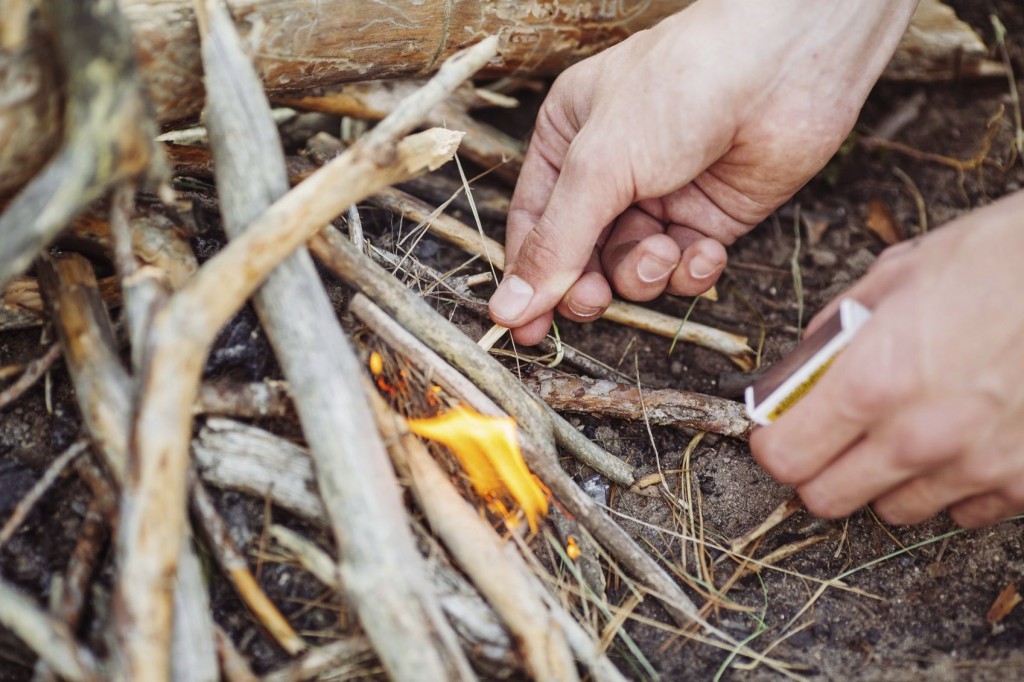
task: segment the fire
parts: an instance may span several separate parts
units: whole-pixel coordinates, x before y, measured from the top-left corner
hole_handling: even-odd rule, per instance
[[[514,522],[514,514],[506,505],[506,501],[514,501],[524,513],[532,532],[536,532],[538,519],[546,515],[550,493],[526,466],[518,443],[516,422],[510,417],[495,417],[482,415],[466,407],[457,406],[442,414],[431,418],[406,420],[410,430],[422,437],[444,444],[454,453],[478,495],[485,501],[492,512],[500,516],[511,526]]]

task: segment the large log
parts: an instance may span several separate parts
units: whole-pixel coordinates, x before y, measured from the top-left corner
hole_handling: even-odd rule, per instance
[[[552,74],[688,6],[693,0],[526,0],[446,0],[442,3],[414,0],[228,0],[233,17],[270,96],[307,92],[345,82],[427,75],[450,54],[491,34],[500,36],[500,56],[491,62],[484,75],[519,74]],[[30,0],[0,0],[0,201],[26,182],[54,151],[60,127],[60,96],[46,27]],[[134,32],[139,64],[158,122],[167,125],[196,117],[204,104],[197,31],[191,0],[120,0]],[[937,0],[926,0],[909,35],[890,74],[902,78],[938,78],[991,72],[991,62],[982,63],[986,46]]]

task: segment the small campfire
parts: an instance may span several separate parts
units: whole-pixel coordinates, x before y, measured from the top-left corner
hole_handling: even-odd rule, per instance
[[[194,15],[172,3],[90,3],[44,0],[5,5],[0,61],[39,92],[0,103],[0,115],[36,117],[0,158],[0,332],[30,338],[28,360],[0,366],[0,411],[39,388],[58,456],[13,502],[0,530],[0,548],[11,547],[48,491],[72,471],[83,516],[65,563],[31,594],[11,576],[0,575],[0,624],[21,642],[17,665],[38,680],[256,680],[386,676],[401,680],[537,679],[614,681],[657,674],[625,624],[659,632],[665,651],[684,641],[792,677],[792,666],[722,624],[728,612],[752,614],[727,596],[733,584],[823,540],[818,534],[756,556],[762,538],[801,507],[788,499],[759,527],[731,541],[705,531],[691,459],[705,434],[741,443],[752,427],[738,402],[691,391],[645,388],[638,379],[551,338],[536,351],[494,344],[484,298],[506,266],[503,246],[484,234],[482,221],[503,224],[525,144],[483,121],[477,109],[513,108],[545,86],[521,72],[557,70],[688,3],[657,2],[595,18],[563,17],[509,19],[495,3],[479,3],[479,41],[449,50],[464,37],[432,3],[406,3],[407,17],[386,3],[317,3],[347,37],[314,61],[293,34],[284,46],[272,42],[288,19],[269,6],[233,18],[222,0],[195,0]],[[742,335],[617,300],[603,317],[667,346],[699,347],[745,384],[761,356]],[[691,442],[676,466],[640,475],[631,460],[607,452],[587,424],[568,422],[563,411],[674,429]],[[675,529],[662,545],[613,518],[614,500],[624,494],[653,498],[667,509]],[[404,27],[388,45],[374,45],[361,32],[379,23]],[[989,619],[995,626],[1021,601],[1012,584]],[[424,257],[413,243],[428,231],[440,245]],[[461,162],[473,163],[496,187],[469,180]],[[458,173],[433,173],[459,154]],[[352,57],[354,47],[374,53],[369,65]],[[369,72],[392,80],[355,82]],[[35,167],[8,167],[40,155]],[[35,156],[22,145],[38,134]]]

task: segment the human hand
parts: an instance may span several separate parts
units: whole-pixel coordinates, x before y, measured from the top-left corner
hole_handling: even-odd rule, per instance
[[[489,307],[494,321],[512,328],[515,340],[529,345],[541,341],[550,326],[553,308],[576,322],[597,319],[611,302],[611,285],[628,300],[650,300],[665,291],[683,295],[699,295],[714,285],[726,262],[725,248],[784,202],[825,164],[847,135],[868,92],[892,53],[916,5],[916,0],[847,2],[811,0],[780,0],[770,3],[702,0],[658,25],[569,69],[556,81],[542,107],[509,212],[506,241],[508,270]]]
[[[884,252],[869,273],[843,295],[873,308],[873,315],[811,391],[772,425],[755,431],[750,442],[755,457],[778,481],[795,485],[809,511],[827,519],[846,516],[870,501],[881,518],[896,524],[917,523],[947,507],[955,521],[966,528],[983,526],[1024,510],[1024,298],[1024,191],[1019,193],[972,213],[917,241],[900,244]],[[819,313],[808,329],[809,334],[835,310],[835,302]]]

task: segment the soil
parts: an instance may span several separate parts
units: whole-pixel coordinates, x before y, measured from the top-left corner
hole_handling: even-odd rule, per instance
[[[728,596],[749,611],[721,610],[712,619],[722,629],[785,662],[799,675],[812,680],[939,679],[1003,680],[1024,677],[1024,608],[1017,608],[994,626],[985,617],[1002,589],[1024,580],[1024,520],[1008,521],[983,530],[960,533],[945,514],[913,527],[889,527],[866,509],[841,522],[821,521],[801,511],[770,532],[758,548],[757,557],[813,536],[822,541],[780,562],[780,568],[740,579]],[[730,263],[718,287],[719,301],[699,300],[690,319],[748,335],[755,343],[764,330],[763,362],[769,366],[795,345],[801,323],[863,274],[886,245],[866,227],[869,204],[881,201],[907,237],[915,235],[919,221],[917,203],[893,169],[899,167],[914,181],[925,204],[930,228],[1024,186],[1021,160],[1012,163],[1013,115],[1005,80],[983,82],[879,85],[868,101],[851,142],[813,182],[763,225],[730,249]],[[59,367],[50,372],[50,395],[42,382],[0,414],[0,518],[4,518],[50,462],[78,434],[80,423],[66,372]],[[706,536],[721,539],[734,538],[753,528],[792,493],[756,466],[744,442],[707,436],[692,451],[689,470]],[[715,353],[687,346],[669,353],[669,341],[601,321],[587,326],[561,322],[561,340],[655,387],[673,387],[715,394],[736,383],[735,367]],[[0,551],[0,576],[46,603],[56,577],[64,571],[90,497],[87,488],[72,474],[59,479],[14,537]],[[339,600],[296,567],[259,558],[267,519],[264,501],[221,490],[215,497],[269,594],[298,628],[314,641],[345,631],[349,617]],[[723,669],[725,680],[779,679],[781,674],[763,666],[723,668],[730,652],[680,639],[667,629],[629,620],[625,629],[663,679],[710,679]],[[572,415],[572,422],[601,445],[638,467],[638,474],[678,470],[692,434],[634,423]],[[924,96],[919,115],[893,138],[915,149],[967,160],[981,148],[989,120],[1003,107],[989,157],[994,163],[960,178],[954,169],[894,152],[872,151],[855,142],[920,93]],[[681,529],[663,499],[613,491],[610,501],[624,527],[664,556],[688,557],[679,569],[694,574],[693,553],[670,534]],[[214,615],[259,672],[286,661],[245,610],[216,569],[209,571]],[[234,324],[245,332],[226,336],[212,373],[248,379],[275,376],[278,371],[248,312]],[[988,14],[996,12],[1008,30],[1008,45],[1016,74],[1024,74],[1024,11],[1017,2],[951,2],[991,46],[995,40]],[[100,653],[112,571],[109,555],[95,585],[81,638]],[[0,682],[31,679],[32,653],[0,628]],[[0,334],[0,367],[38,356],[39,330]],[[630,678],[649,678],[638,658],[617,639],[610,651]],[[532,107],[492,116],[492,122],[525,136]],[[804,306],[798,304],[791,264],[796,244],[794,226],[797,214],[803,216],[798,258]],[[416,253],[422,260],[455,258],[448,248],[426,239]],[[329,547],[327,535],[274,510],[273,521],[290,524]],[[664,297],[652,306],[682,317],[691,301]],[[667,623],[666,615],[650,599],[636,608],[635,615]],[[630,592],[614,580],[607,593],[612,604],[623,603]],[[479,336],[487,325],[477,317],[459,316],[469,333]],[[565,467],[581,481],[593,481],[593,473],[568,460]],[[716,563],[716,584],[721,585],[734,568],[728,560]],[[341,310],[346,292],[334,283],[331,291]],[[818,587],[846,572],[844,587]],[[669,473],[667,483],[675,491],[679,473]]]

